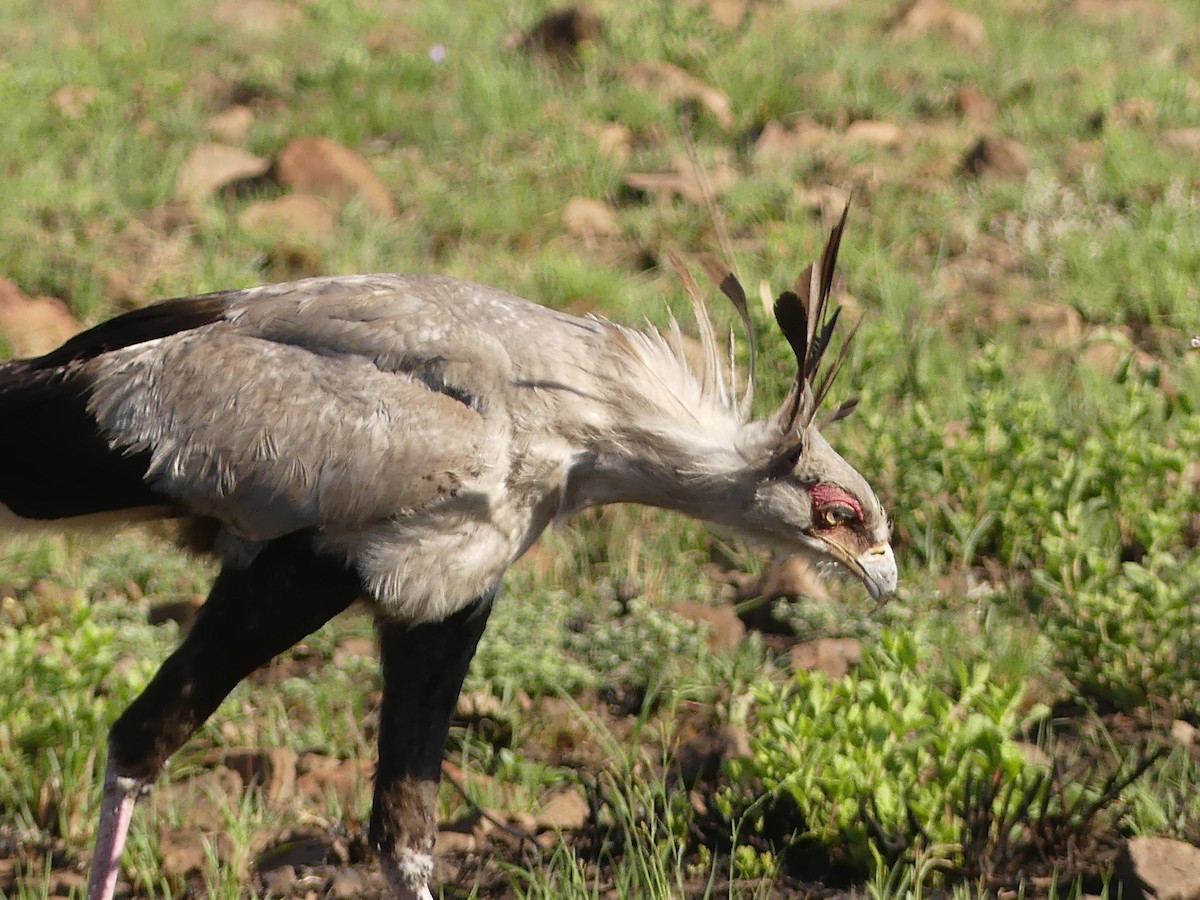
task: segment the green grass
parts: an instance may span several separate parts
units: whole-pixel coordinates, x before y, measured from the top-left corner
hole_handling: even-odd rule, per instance
[[[54,294],[88,325],[141,300],[258,283],[288,271],[275,240],[242,230],[236,215],[257,196],[209,199],[173,233],[149,232],[190,149],[211,139],[206,120],[238,100],[256,113],[243,147],[271,158],[294,136],[325,134],[360,150],[397,201],[398,218],[385,220],[357,201],[339,209],[333,235],[306,249],[311,272],[438,271],[494,284],[554,306],[589,309],[624,322],[688,320],[686,298],[671,272],[648,265],[670,246],[695,254],[717,244],[709,211],[683,201],[641,202],[623,189],[624,174],[665,168],[685,151],[679,107],[623,82],[621,67],[647,58],[674,63],[729,94],[734,127],[694,110],[688,127],[707,166],[728,159],[738,177],[718,203],[751,293],[787,285],[820,247],[823,229],[802,190],[831,184],[855,195],[841,273],[863,323],[838,395],[862,394],[859,412],[831,430],[830,439],[866,472],[893,516],[903,588],[886,611],[874,612],[852,583],[833,583],[833,603],[781,602],[775,617],[799,637],[854,635],[879,648],[909,640],[914,660],[869,655],[869,672],[823,688],[789,673],[782,645],[753,633],[735,652],[711,653],[700,630],[667,611],[677,601],[727,602],[729,589],[705,574],[714,558],[757,573],[765,562],[694,524],[654,511],[608,509],[551,534],[512,574],[467,684],[502,699],[505,722],[455,729],[450,757],[489,781],[484,805],[507,803],[496,784],[516,785],[525,814],[558,785],[583,783],[601,810],[601,836],[565,835],[538,858],[498,851],[493,874],[516,897],[767,897],[819,878],[878,897],[984,893],[979,881],[955,880],[954,822],[932,810],[966,803],[967,782],[948,760],[935,778],[917,754],[827,785],[812,760],[871,766],[839,743],[875,713],[857,694],[872,679],[913,700],[912,726],[873,719],[878,740],[944,741],[962,761],[967,672],[1004,696],[983,756],[1016,772],[1012,740],[1035,741],[1062,764],[1056,784],[1068,798],[1101,789],[1084,772],[1128,770],[1141,746],[1114,722],[1162,739],[1176,719],[1199,725],[1200,357],[1188,344],[1200,330],[1200,155],[1171,145],[1162,133],[1200,125],[1200,63],[1190,0],[1161,0],[1161,14],[1094,19],[1050,0],[960,2],[986,26],[987,47],[968,51],[942,32],[902,40],[889,31],[892,2],[850,2],[825,12],[785,3],[753,3],[740,28],[720,29],[702,6],[637,1],[599,5],[605,34],[571,67],[505,48],[506,36],[535,22],[550,5],[319,0],[287,6],[294,21],[259,31],[220,21],[214,0],[164,4],[10,1],[0,24],[0,272],[29,294]],[[81,860],[93,832],[105,730],[177,640],[176,626],[146,624],[150,604],[204,592],[212,569],[179,556],[166,541],[132,531],[106,537],[16,537],[0,540],[0,849],[21,861],[16,897],[45,897],[59,862]],[[289,660],[316,663],[239,689],[168,770],[171,781],[205,770],[211,749],[255,744],[354,758],[373,754],[375,682],[370,658],[331,662],[344,639],[370,636],[370,621],[355,613],[317,633]],[[235,859],[212,863],[194,883],[212,897],[252,896],[262,886],[244,871],[260,827],[363,822],[370,795],[366,784],[350,796],[273,808],[255,791],[225,811]],[[1090,825],[1106,839],[1148,833],[1200,842],[1196,757],[1178,747],[1125,790],[1119,811]],[[700,721],[748,725],[756,757],[698,792],[707,810],[699,813],[662,759]],[[178,896],[182,883],[161,873],[157,835],[189,818],[182,807],[164,821],[139,812],[125,870],[143,896]],[[871,837],[851,812],[883,803],[873,773],[908,780],[890,825],[921,810],[926,831],[899,850]],[[1027,178],[973,178],[958,171],[961,157],[982,132],[1020,140],[1034,166]],[[770,120],[818,122],[834,135],[776,168],[755,164],[756,131]],[[613,203],[622,234],[590,243],[566,234],[560,212],[574,195]],[[756,304],[764,404],[781,396],[790,376],[788,351]],[[895,122],[905,137],[900,148],[849,144],[840,134],[858,118]],[[563,728],[590,751],[548,747],[545,709],[567,700],[577,712]],[[975,125],[958,114],[954,92],[968,85],[997,103],[995,121]],[[624,123],[634,136],[627,160],[605,156],[592,133],[604,122]],[[1078,329],[1062,334],[1030,322],[1034,303],[1070,308]],[[811,705],[823,696],[849,724],[824,736]],[[1127,358],[1115,367],[1093,365],[1090,347],[1111,340]],[[1081,890],[1071,880],[1009,885],[1031,895]],[[826,787],[799,797],[780,819],[788,784],[807,779]],[[468,808],[447,786],[440,813],[448,821]],[[793,759],[786,736],[816,742]],[[1116,107],[1144,100],[1141,120]],[[1015,827],[1033,833],[1033,806]],[[1054,709],[1034,725],[1035,703]]]

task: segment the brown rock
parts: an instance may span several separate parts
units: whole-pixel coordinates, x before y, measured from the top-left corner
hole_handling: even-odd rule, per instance
[[[674,754],[674,763],[683,785],[690,789],[699,781],[712,779],[718,775],[725,760],[749,758],[752,754],[747,731],[739,726],[728,724],[707,728],[681,744]]]
[[[208,119],[207,126],[210,133],[219,141],[226,144],[239,144],[244,141],[255,118],[253,110],[246,106],[241,104],[231,106],[219,113],[215,114]]]
[[[561,62],[576,60],[582,45],[598,40],[601,33],[601,19],[589,5],[580,4],[575,6],[557,10],[548,14],[526,35],[521,44],[525,50]]]
[[[793,191],[795,202],[801,207],[820,213],[824,221],[831,221],[837,218],[849,202],[851,195],[849,191],[838,186],[825,184],[812,185],[798,184]],[[767,312],[771,312],[771,306],[764,301]]]
[[[894,123],[884,121],[866,120],[859,120],[852,123],[847,127],[844,137],[849,142],[887,148],[899,146],[903,142],[904,134],[901,128]]]
[[[1186,128],[1170,129],[1162,132],[1161,140],[1168,148],[1178,151],[1200,154],[1200,127],[1184,127]]]
[[[235,182],[260,177],[269,170],[269,162],[240,148],[214,143],[196,146],[184,161],[177,176],[175,192],[176,199],[183,202],[196,202],[204,200],[220,189]]]
[[[976,176],[988,176],[1006,178],[1023,178],[1032,170],[1027,151],[1019,142],[1008,138],[984,136],[980,138],[964,156],[961,168],[964,173]]]
[[[334,650],[332,659],[334,664],[338,666],[353,658],[374,658],[377,654],[377,646],[375,641],[369,638],[349,637],[340,641]]]
[[[709,646],[715,652],[723,652],[735,648],[744,638],[746,629],[745,624],[740,620],[732,606],[726,605],[714,607],[691,601],[683,601],[672,606],[671,611],[688,621],[704,623],[711,626],[712,630],[708,637]]]
[[[331,794],[337,797],[344,808],[354,806],[370,780],[371,764],[360,760],[342,760],[313,753],[304,753],[297,759],[297,775],[295,785],[297,795],[314,803],[323,803]]]
[[[737,29],[745,19],[749,6],[747,0],[701,0],[700,4],[692,3],[691,6],[701,5],[706,8],[711,18],[718,26],[727,30]]]
[[[1149,897],[1158,900],[1200,900],[1200,849],[1184,842],[1158,837],[1137,837],[1129,840],[1119,854],[1114,871],[1118,892],[1127,900],[1142,900]]]
[[[192,826],[162,830],[159,845],[159,863],[162,874],[169,878],[182,878],[193,873],[204,871],[208,865],[208,845],[213,844],[219,859],[228,859],[231,855],[232,846],[229,837],[223,832],[208,834]]]
[[[478,848],[479,842],[475,834],[470,831],[456,831],[442,828],[438,833],[435,851],[439,854],[458,854],[474,852]]]
[[[158,785],[148,798],[156,817],[166,817],[172,808],[186,808],[188,812],[188,825],[194,829],[220,831],[227,827],[228,810],[236,809],[244,791],[244,783],[237,773],[223,765],[181,781]]]
[[[29,297],[12,281],[0,277],[0,334],[8,344],[16,357],[36,356],[53,349],[66,340],[84,329],[61,300],[47,296]]]
[[[1131,348],[1121,346],[1110,340],[1097,340],[1089,343],[1083,351],[1081,358],[1084,364],[1107,374],[1112,374],[1131,351]]]
[[[334,213],[327,202],[321,198],[310,194],[299,193],[286,195],[277,199],[257,202],[246,208],[238,217],[238,223],[244,230],[300,241],[322,241],[332,233],[335,223]]]
[[[1153,125],[1157,121],[1158,115],[1158,106],[1153,100],[1143,97],[1131,97],[1114,105],[1108,112],[1106,118],[1108,122],[1116,125],[1145,127]]]
[[[1020,312],[1020,319],[1032,327],[1045,343],[1066,349],[1078,345],[1083,336],[1083,317],[1072,307],[1066,304],[1034,302],[1023,307]]]
[[[956,90],[954,96],[955,106],[964,119],[980,124],[985,124],[994,120],[998,113],[998,107],[995,101],[985,95],[972,85],[963,85]]]
[[[853,638],[823,638],[794,646],[790,652],[792,668],[799,671],[820,671],[834,679],[845,677],[861,660],[862,653],[861,642]]]
[[[297,753],[293,750],[284,746],[259,750],[232,750],[225,753],[221,762],[240,776],[245,785],[260,787],[265,798],[270,804],[280,804],[295,795]]]
[[[84,874],[67,869],[53,869],[47,875],[45,888],[47,897],[63,897],[82,896],[87,880]],[[29,896],[36,896],[34,889],[30,891]]]
[[[295,869],[290,867],[281,867],[261,874],[262,881],[268,895],[272,897],[291,897],[293,893],[293,888],[299,880]]]
[[[488,717],[497,718],[505,718],[507,709],[503,702],[488,691],[466,691],[461,694],[456,702],[455,717],[466,720],[476,720]]]
[[[51,98],[52,103],[59,113],[68,118],[75,119],[81,118],[96,101],[100,94],[99,89],[92,85],[81,85],[67,84],[55,91]]]
[[[563,226],[568,233],[574,237],[590,241],[598,237],[609,237],[619,234],[621,229],[616,210],[602,201],[584,197],[574,197],[569,201],[564,209],[561,217]]]
[[[1104,159],[1106,151],[1103,141],[1097,140],[1089,141],[1074,141],[1066,151],[1063,158],[1063,168],[1071,177],[1078,177],[1089,167],[1098,165]]]
[[[1157,0],[1075,0],[1073,7],[1075,12],[1099,20],[1114,20],[1126,17],[1136,17],[1150,21],[1160,20],[1167,15],[1167,7]]]
[[[1172,739],[1185,746],[1189,746],[1197,741],[1197,736],[1200,730],[1186,721],[1177,719],[1172,722],[1171,731]]]
[[[761,596],[768,602],[783,598],[789,599],[804,596],[820,601],[827,601],[831,598],[820,578],[820,574],[814,565],[801,555],[792,555],[773,562],[767,566],[759,583],[748,596]]]
[[[343,201],[356,196],[381,215],[394,216],[396,212],[395,204],[386,188],[363,157],[346,146],[326,137],[301,137],[291,141],[280,154],[275,167],[276,177],[280,183],[299,193],[307,193]]]
[[[722,127],[729,128],[735,123],[728,95],[672,64],[657,60],[648,60],[627,65],[621,69],[622,76],[634,86],[654,94],[666,103],[677,103],[683,101],[697,102],[708,110]]]
[[[232,26],[250,34],[269,35],[302,21],[303,15],[299,7],[276,0],[220,0],[213,9],[212,14],[214,20],[222,24]]]
[[[678,197],[697,205],[702,205],[706,202],[704,185],[690,160],[685,157],[678,157],[673,162],[673,170],[664,172],[634,173],[626,174],[624,184],[635,191],[649,195],[661,202],[669,202]],[[730,189],[736,180],[736,172],[726,160],[719,160],[705,170],[704,176],[714,197],[720,197]]]
[[[575,789],[566,789],[552,793],[535,816],[538,827],[562,831],[582,828],[589,821],[590,809],[585,798]]]
[[[956,8],[944,0],[905,0],[893,20],[893,34],[902,38],[920,37],[932,33],[941,33],[968,49],[979,50],[987,44],[986,32],[982,19],[975,15]]]
[[[810,120],[801,120],[788,127],[775,120],[767,122],[755,143],[753,156],[756,166],[762,169],[780,169],[793,166],[797,161],[832,139],[831,131]]]
[[[325,896],[326,900],[357,900],[368,893],[366,880],[361,872],[352,868],[335,871]]]
[[[619,123],[610,122],[599,124],[589,124],[584,126],[584,130],[596,140],[600,153],[615,162],[622,163],[628,160],[632,150],[633,135],[628,127]]]

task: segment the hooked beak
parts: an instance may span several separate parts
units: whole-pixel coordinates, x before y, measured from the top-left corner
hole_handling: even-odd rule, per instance
[[[897,567],[892,548],[886,543],[880,543],[856,556],[852,554],[840,544],[826,539],[822,539],[831,556],[847,568],[863,582],[873,600],[882,601],[895,592],[898,578]]]

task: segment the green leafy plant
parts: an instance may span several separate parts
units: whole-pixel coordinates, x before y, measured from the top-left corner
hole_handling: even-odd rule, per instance
[[[799,840],[817,843],[854,866],[867,868],[881,848],[874,834],[908,830],[910,823],[935,843],[952,846],[963,822],[953,812],[956,799],[981,770],[1000,780],[1017,780],[1031,767],[1012,735],[1044,717],[1048,711],[1038,704],[1025,711],[1022,685],[994,680],[986,662],[954,662],[936,671],[923,662],[921,645],[912,635],[888,632],[877,647],[867,650],[860,669],[836,681],[818,672],[799,672],[786,686],[764,681],[756,690],[757,724],[751,735],[752,759],[731,764],[735,779],[758,778],[771,796],[795,813],[791,818]]]

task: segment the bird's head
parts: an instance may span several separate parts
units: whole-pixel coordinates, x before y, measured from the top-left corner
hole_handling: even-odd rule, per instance
[[[814,425],[793,432],[787,448],[759,456],[766,462],[754,467],[754,485],[748,509],[742,514],[743,528],[749,539],[776,547],[784,552],[801,554],[820,567],[834,562],[861,580],[874,600],[880,600],[894,592],[897,580],[896,563],[890,543],[890,525],[883,507],[865,478],[830,446]],[[766,431],[778,433],[772,421],[757,423],[760,440]]]
[[[835,562],[861,580],[874,599],[882,599],[894,592],[898,577],[887,515],[867,480],[828,444],[820,429],[851,413],[858,400],[848,400],[819,420],[818,413],[845,356],[852,332],[830,364],[822,364],[834,335],[840,310],[828,310],[837,253],[846,219],[845,210],[827,240],[820,262],[809,266],[791,289],[780,294],[774,304],[775,318],[796,355],[797,371],[793,386],[780,408],[767,418],[745,424],[739,450],[747,462],[746,507],[738,512],[737,530],[753,541],[769,544],[785,552],[800,553],[819,566]],[[749,323],[744,290],[730,272],[709,261],[706,268]]]

